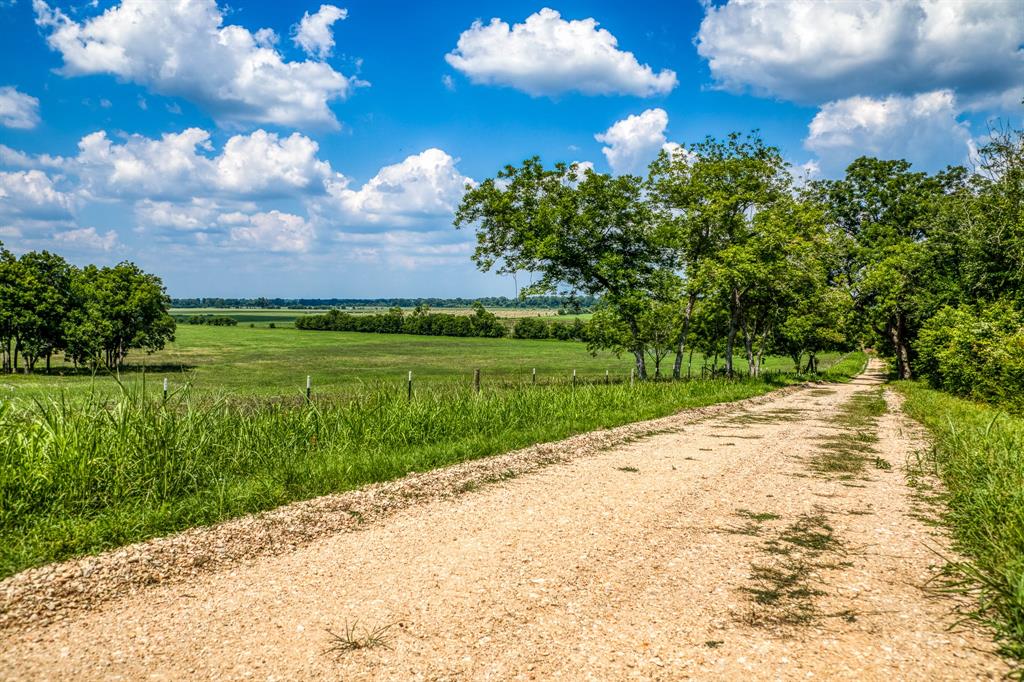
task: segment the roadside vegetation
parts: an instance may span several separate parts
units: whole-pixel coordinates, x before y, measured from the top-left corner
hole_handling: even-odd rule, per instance
[[[96,392],[0,403],[0,576],[26,568],[301,500],[596,429],[667,415],[675,411],[759,395],[779,386],[803,380],[798,374],[784,374],[770,377],[649,382],[488,388],[477,395],[468,383],[442,384],[415,391],[411,400],[392,385],[367,386],[364,392],[343,399],[281,400],[219,398],[183,390],[172,394],[165,403],[158,391],[143,393],[138,384],[113,397]],[[855,353],[835,365],[830,374],[840,379],[862,369],[864,357]]]
[[[895,385],[905,397],[904,409],[931,431],[933,444],[917,464],[921,474],[936,474],[942,483],[934,497],[943,503],[938,512],[952,530],[957,549],[966,558],[949,563],[950,579],[947,584],[951,589],[971,595],[974,607],[970,614],[996,632],[1003,653],[1017,661],[1017,678],[1024,674],[1024,612],[1024,418],[987,405],[958,398],[913,382],[901,382]]]

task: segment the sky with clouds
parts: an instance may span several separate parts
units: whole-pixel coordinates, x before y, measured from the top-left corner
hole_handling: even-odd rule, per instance
[[[172,0],[0,0],[0,241],[15,252],[46,248],[79,263],[131,260],[162,276],[172,296],[350,297],[515,295],[514,281],[474,271],[472,231],[453,229],[451,216],[466,187],[530,156],[591,164],[598,172],[640,173],[660,149],[674,150],[705,137],[758,128],[802,174],[833,177],[859,154],[908,159],[924,171],[967,162],[994,120],[1019,126],[1024,108],[1024,4],[1016,0],[734,0],[711,2],[561,2],[551,6],[504,2],[399,3],[365,0],[344,3]]]

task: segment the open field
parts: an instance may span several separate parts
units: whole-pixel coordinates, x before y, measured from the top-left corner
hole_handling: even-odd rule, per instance
[[[628,679],[844,679],[953,680],[998,678],[1007,672],[983,633],[954,624],[950,598],[925,591],[950,551],[947,539],[921,518],[914,492],[905,483],[907,457],[921,444],[910,439],[914,426],[882,395],[877,362],[868,375],[847,384],[798,388],[734,405],[721,405],[464,464],[346,494],[329,496],[250,518],[11,578],[4,586],[5,612],[21,615],[0,631],[0,667],[17,679],[89,679],[187,676],[196,679]]]
[[[169,313],[177,319],[186,319],[194,315],[205,315],[230,317],[238,321],[240,326],[252,324],[258,327],[265,327],[272,322],[278,327],[292,325],[297,316],[323,314],[328,309],[306,309],[302,310],[273,308],[268,309],[248,308],[172,308]],[[593,315],[589,313],[558,315],[558,309],[500,308],[487,309],[499,318],[510,321],[523,317],[543,317],[566,321],[577,319],[587,320]],[[386,313],[389,308],[367,306],[363,307],[350,306],[342,309],[346,312],[354,315]],[[469,308],[435,308],[433,312],[457,315],[470,315],[474,311]],[[403,308],[404,313],[411,313],[413,308]]]
[[[122,380],[129,384],[141,382],[143,367],[147,384],[154,391],[166,376],[176,389],[188,382],[196,392],[209,394],[299,396],[304,390],[306,376],[311,375],[315,394],[349,394],[382,381],[404,392],[407,372],[413,370],[416,387],[448,382],[470,384],[475,368],[481,369],[485,386],[501,383],[528,384],[536,367],[539,382],[566,382],[575,368],[581,381],[602,381],[606,370],[617,380],[628,379],[632,359],[601,352],[593,357],[582,343],[568,341],[470,338],[308,331],[285,328],[214,327],[198,325],[178,325],[175,342],[153,356],[134,351],[128,358],[130,369],[122,374]],[[0,375],[0,396],[45,397],[62,388],[78,393],[96,385],[106,391],[116,384],[108,374],[94,378],[83,374],[71,375],[71,368],[55,362],[54,371],[67,375]],[[790,371],[794,366],[788,358],[773,357],[766,360],[766,369]],[[695,353],[692,368],[699,376],[702,358]],[[823,369],[838,355],[821,356]],[[745,362],[738,360],[740,370],[745,372]]]

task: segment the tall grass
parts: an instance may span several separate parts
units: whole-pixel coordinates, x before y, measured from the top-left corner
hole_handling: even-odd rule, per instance
[[[973,615],[994,628],[998,636],[1002,652],[1017,661],[1016,678],[1024,676],[1024,614],[1024,417],[1011,415],[990,407],[954,397],[919,384],[902,382],[896,385],[906,397],[905,408],[909,414],[929,428],[934,437],[934,445],[924,461],[941,477],[945,490],[941,493],[947,504],[946,519],[952,528],[957,548],[969,559],[949,566],[959,580],[958,586],[977,595],[977,607]]]
[[[407,401],[404,391],[382,384],[345,399],[217,399],[183,390],[168,399],[127,386],[113,399],[107,391],[0,403],[0,575],[8,575],[27,567],[91,552],[328,493],[339,491],[595,429],[669,414],[677,410],[750,397],[799,379],[791,374],[773,378],[625,384],[496,388],[477,395],[469,387],[433,384]]]

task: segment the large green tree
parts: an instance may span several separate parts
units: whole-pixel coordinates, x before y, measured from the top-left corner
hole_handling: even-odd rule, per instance
[[[645,350],[640,318],[652,299],[660,299],[675,279],[664,266],[664,254],[657,243],[656,224],[640,178],[629,175],[614,177],[562,163],[546,169],[536,156],[517,167],[508,166],[494,177],[468,189],[456,214],[455,227],[475,226],[477,245],[473,258],[480,270],[509,274],[526,270],[541,277],[523,293],[550,293],[567,286],[575,292],[600,296],[606,309],[614,312],[628,331],[627,350],[634,355],[639,377],[646,378]]]
[[[144,272],[133,263],[123,262],[115,266],[99,268],[92,265],[85,267],[76,274],[72,282],[72,313],[68,318],[66,330],[68,355],[78,362],[94,367],[105,366],[111,369],[118,369],[131,349],[141,349],[151,352],[161,349],[174,338],[175,322],[169,314],[170,300],[159,277]]]
[[[862,156],[848,167],[844,179],[816,182],[815,191],[828,208],[828,217],[834,230],[843,235],[843,284],[852,295],[859,318],[875,335],[883,350],[895,359],[897,376],[912,378],[912,342],[920,326],[948,294],[928,240],[936,225],[939,208],[949,192],[963,176],[957,169],[935,175],[912,171],[910,163],[904,160],[882,160]]]
[[[748,267],[744,246],[755,234],[754,217],[791,193],[791,182],[786,163],[778,149],[765,143],[756,132],[748,135],[733,133],[721,140],[709,137],[683,151],[663,152],[650,167],[649,186],[662,226],[662,242],[671,256],[672,264],[685,277],[685,293],[673,373],[679,378],[692,312],[700,297],[720,295],[731,313],[725,351],[726,372],[733,371],[733,350],[746,305],[744,283],[748,278],[741,272]],[[727,287],[724,291],[711,291],[715,284]]]

